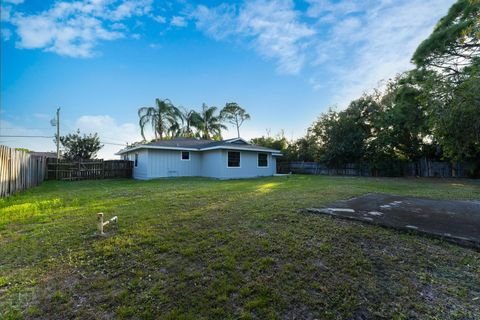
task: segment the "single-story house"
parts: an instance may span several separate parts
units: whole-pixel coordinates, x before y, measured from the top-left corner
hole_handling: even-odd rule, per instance
[[[134,179],[149,179],[165,177],[198,176],[224,179],[247,178],[265,176],[273,176],[276,172],[276,157],[281,155],[279,150],[272,149],[254,145],[240,138],[219,141],[190,138],[176,138],[169,140],[164,140],[132,146],[117,152],[123,159],[134,161],[133,174]]]

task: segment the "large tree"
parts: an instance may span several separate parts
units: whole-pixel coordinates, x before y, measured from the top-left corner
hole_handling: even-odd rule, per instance
[[[462,73],[460,83],[440,80],[438,74],[430,74],[422,85],[426,88],[426,93],[422,96],[423,102],[429,110],[429,125],[436,140],[441,147],[445,156],[450,159],[461,161],[472,161],[477,164],[477,170],[480,166],[480,63],[479,63],[465,69]]]
[[[70,160],[84,160],[91,159],[95,158],[98,151],[103,147],[97,134],[98,133],[86,135],[86,134],[81,135],[79,130],[77,130],[76,133],[70,134],[65,135],[67,136],[60,136],[60,142],[63,148],[63,158]]]
[[[307,132],[307,135],[296,140],[289,144],[284,153],[284,159],[291,161],[304,161],[311,162],[319,160],[319,145],[315,137],[311,134]]]
[[[345,112],[337,112],[330,110],[329,112],[322,114],[314,124],[310,130],[319,143],[319,147],[320,161],[332,166],[337,167],[344,165],[344,164],[358,161],[362,159],[365,151],[365,146],[366,134],[355,118]]]
[[[283,152],[287,149],[288,145],[288,141],[285,137],[283,131],[274,137],[268,136],[264,136],[256,138],[252,138],[251,141],[252,144],[269,148],[282,151]]]
[[[199,129],[201,133],[201,138],[206,139],[216,139],[220,140],[222,136],[221,135],[221,131],[228,128],[223,124],[220,116],[216,114],[217,108],[213,106],[207,106],[206,104],[202,104],[202,110],[200,113],[201,121],[199,125]]]
[[[450,9],[447,15],[441,19],[431,35],[418,47],[412,59],[417,65],[417,72],[422,78],[419,84],[422,88],[421,100],[427,111],[429,125],[435,139],[443,150],[443,154],[449,159],[479,162],[480,156],[479,146],[480,142],[479,132],[480,114],[480,92],[479,88],[480,76],[480,0],[459,0]]]
[[[381,154],[383,159],[417,159],[421,156],[424,146],[424,142],[429,132],[427,126],[426,110],[419,101],[421,91],[413,75],[409,73],[405,73],[388,82],[386,90],[380,94],[378,104],[379,110],[375,114],[372,121],[371,129],[368,148],[371,157]]]
[[[226,103],[225,107],[221,110],[220,115],[221,118],[228,122],[236,127],[237,131],[237,135],[240,139],[240,128],[241,126],[244,122],[245,121],[250,119],[250,115],[246,112],[246,110],[241,107],[236,103],[234,102],[229,102],[231,103]]]
[[[165,138],[169,136],[175,136],[180,133],[182,117],[181,111],[171,103],[171,101],[167,99],[163,100],[157,98],[155,101],[156,107],[143,107],[138,110],[139,122],[142,137],[145,141],[145,130],[149,123],[155,135],[155,139],[163,140]]]
[[[421,69],[437,70],[445,76],[457,81],[457,78],[465,67],[472,65],[475,59],[479,59],[480,55],[480,0],[458,0],[449,10],[447,14],[438,23],[430,36],[419,45],[414,54],[412,60]]]

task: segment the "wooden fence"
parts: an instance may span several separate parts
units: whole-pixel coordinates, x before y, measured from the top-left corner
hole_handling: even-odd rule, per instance
[[[77,180],[94,179],[117,178],[131,178],[132,176],[133,162],[125,160],[94,160],[76,161],[64,160],[48,159],[47,166],[47,179],[52,180],[70,180],[68,181]]]
[[[31,156],[26,152],[17,150],[1,145],[0,146],[0,197],[4,197],[15,193],[22,190],[36,186],[42,183],[45,177],[46,159],[45,157],[37,156]]]
[[[423,158],[418,161],[400,162],[388,162],[381,165],[383,166],[376,166],[364,163],[360,164],[350,163],[338,168],[327,167],[323,164],[315,162],[301,162],[281,163],[277,164],[277,169],[282,173],[287,173],[289,172],[301,174],[328,175],[365,176],[407,176],[430,177],[444,177],[442,178],[459,177],[463,178],[471,176],[475,166],[470,163],[452,163],[444,161],[437,161]]]

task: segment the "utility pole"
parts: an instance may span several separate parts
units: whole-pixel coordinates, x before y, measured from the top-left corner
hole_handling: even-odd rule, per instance
[[[60,107],[57,108],[56,117],[56,121],[57,133],[56,137],[57,153],[57,164],[58,166],[58,161],[60,154],[60,147],[59,149],[60,141]]]
[[[60,149],[60,107],[58,107],[56,113],[56,117],[50,121],[50,122],[52,126],[56,126],[56,146],[57,150],[56,155],[57,153],[56,163],[56,167],[55,171],[56,175],[56,179],[58,180],[58,169],[59,165]]]

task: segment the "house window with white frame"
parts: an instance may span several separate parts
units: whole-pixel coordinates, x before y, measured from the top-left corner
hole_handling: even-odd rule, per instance
[[[266,153],[258,153],[258,160],[257,158],[258,167],[268,167],[268,154]]]
[[[229,151],[228,153],[227,166],[230,168],[239,168],[240,166],[240,152],[236,151]]]
[[[188,151],[181,151],[181,160],[186,161],[190,160],[190,152]]]

